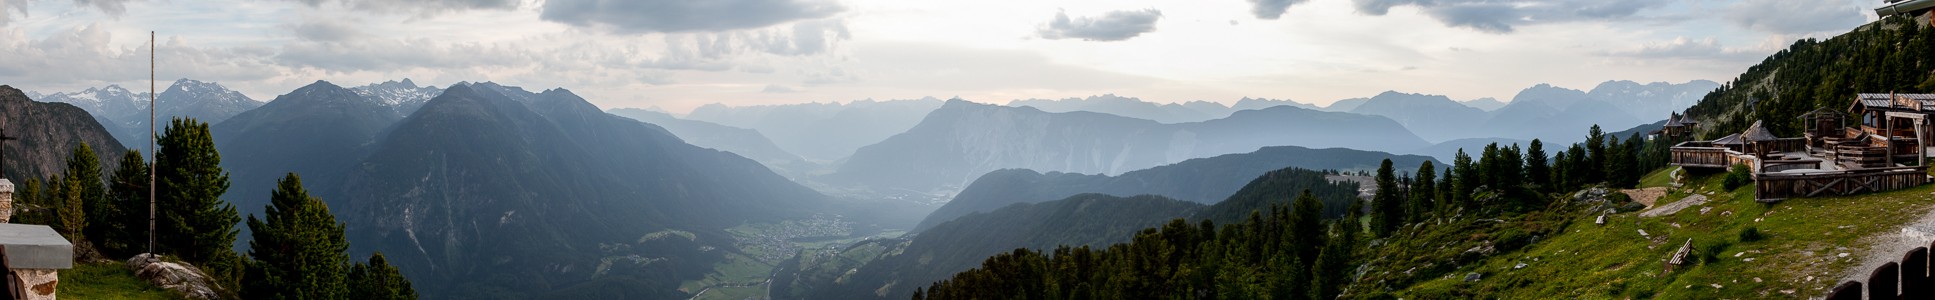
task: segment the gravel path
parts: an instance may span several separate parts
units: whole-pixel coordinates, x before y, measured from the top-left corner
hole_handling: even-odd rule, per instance
[[[1643,204],[1650,208],[1654,206],[1656,201],[1667,193],[1667,187],[1654,187],[1650,188],[1638,189],[1619,190],[1627,195],[1636,202]]]
[[[1908,251],[1917,247],[1928,247],[1935,242],[1935,210],[1929,210],[1916,220],[1902,225],[1900,229],[1893,233],[1885,233],[1863,239],[1859,244],[1869,245],[1865,251],[1857,249],[1848,251],[1858,253],[1860,264],[1853,268],[1846,270],[1839,281],[1824,284],[1830,287],[1841,282],[1852,280],[1864,282],[1874,269],[1888,262],[1898,262]],[[1820,253],[1819,255],[1839,255],[1836,253]],[[1922,209],[1928,209],[1925,205]]]

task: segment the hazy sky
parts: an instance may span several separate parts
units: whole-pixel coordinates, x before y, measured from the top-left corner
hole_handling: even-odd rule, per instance
[[[1448,95],[1455,99],[1509,98],[1519,90],[1541,82],[1583,90],[1605,80],[1664,81],[1727,80],[1798,38],[1832,36],[1874,19],[1879,0],[1223,0],[1152,1],[756,0],[256,0],[250,1],[0,0],[0,83],[46,93],[113,84],[146,90],[149,30],[159,31],[161,85],[184,77],[218,82],[264,101],[318,79],[348,86],[405,78],[440,87],[459,81],[492,81],[535,89],[564,86],[606,108],[659,106],[677,112],[714,102],[737,105],[957,96],[986,103],[1019,98],[1059,98],[1111,93],[1160,102],[1207,100],[1229,103],[1246,96],[1324,103],[1391,90]]]

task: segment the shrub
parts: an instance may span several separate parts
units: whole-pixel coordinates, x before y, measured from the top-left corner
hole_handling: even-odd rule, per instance
[[[1718,261],[1717,260],[1727,248],[1731,246],[1731,243],[1723,240],[1716,240],[1703,243],[1697,244],[1691,256],[1695,256],[1700,264],[1710,264]]]
[[[1752,242],[1765,239],[1765,237],[1756,227],[1749,227],[1741,230],[1738,234],[1738,239],[1742,242]]]
[[[1723,179],[1723,188],[1727,190],[1733,190],[1742,186],[1748,185],[1752,183],[1751,170],[1745,165],[1736,164],[1732,167],[1731,171],[1727,173]]]

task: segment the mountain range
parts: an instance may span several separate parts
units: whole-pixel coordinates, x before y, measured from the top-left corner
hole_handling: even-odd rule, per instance
[[[491,83],[455,84],[392,127],[352,169],[343,186],[346,222],[356,252],[382,251],[422,289],[437,291],[444,297],[571,297],[587,289],[639,291],[621,297],[672,297],[680,281],[697,277],[734,244],[721,230],[750,220],[781,220],[809,215],[808,208],[829,206],[823,195],[791,182],[754,161],[730,153],[688,145],[660,127],[605,113],[569,91],[558,88],[537,93]],[[673,246],[650,246],[678,235]]]
[[[59,102],[72,104],[85,110],[107,127],[124,146],[145,148],[151,128],[149,124],[149,94],[132,92],[117,85],[110,85],[102,88],[90,88],[82,91],[47,94],[35,100],[46,102]],[[263,102],[258,101],[213,82],[206,82],[189,79],[179,79],[155,96],[156,106],[160,108],[153,118],[163,122],[178,117],[193,118],[206,123],[215,124],[246,111],[262,106]]]
[[[817,166],[798,156],[781,149],[757,130],[727,126],[703,121],[681,119],[662,112],[633,108],[607,109],[608,113],[660,126],[688,143],[698,146],[731,152],[757,161],[791,177],[813,170]]]
[[[1001,169],[1020,168],[1049,172],[1117,174],[1201,157],[1250,152],[1266,146],[1293,145],[1316,148],[1340,147],[1384,151],[1416,149],[1428,145],[1398,124],[1384,118],[1344,113],[1324,112],[1288,106],[1235,112],[1230,117],[1202,122],[1170,124],[1092,112],[1051,113],[1028,107],[1008,107],[953,100],[929,114],[919,125],[879,143],[863,147],[825,179],[837,183],[870,185],[876,189],[907,190],[921,192],[955,190],[987,172]]]
[[[0,85],[0,134],[17,139],[0,143],[0,178],[8,178],[19,188],[30,179],[44,180],[60,174],[66,169],[65,161],[81,143],[87,143],[100,159],[104,170],[110,170],[117,166],[126,149],[114,136],[83,109],[66,103],[50,103],[33,101],[23,92],[10,86]]]
[[[735,127],[753,129],[764,135],[785,151],[818,163],[830,163],[846,158],[860,147],[876,143],[910,128],[920,121],[922,116],[942,105],[943,101],[931,97],[920,99],[883,101],[863,100],[846,103],[812,103],[781,105],[743,106],[729,106],[721,104],[710,104],[696,108],[683,118]]]
[[[1025,169],[1007,169],[991,172],[976,179],[950,201],[927,216],[912,232],[920,231],[971,213],[989,211],[1016,203],[1032,203],[1060,199],[1083,193],[1094,193],[1117,196],[1156,195],[1168,198],[1205,204],[1214,204],[1233,195],[1246,181],[1271,171],[1291,167],[1319,170],[1358,171],[1374,170],[1383,159],[1393,159],[1394,165],[1414,168],[1427,160],[1442,165],[1426,156],[1403,155],[1338,148],[1314,149],[1292,146],[1264,147],[1254,152],[1193,159],[1167,165],[1124,173],[1117,176],[1079,174],[1055,172],[1043,173]]]

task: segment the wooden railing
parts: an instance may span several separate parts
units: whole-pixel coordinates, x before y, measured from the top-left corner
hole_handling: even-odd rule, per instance
[[[1762,202],[1774,202],[1789,198],[1804,197],[1851,195],[1855,194],[1888,191],[1918,186],[1928,182],[1927,167],[1921,166],[1899,167],[1801,173],[1757,173],[1755,177],[1756,200]]]
[[[1670,164],[1675,166],[1692,167],[1726,168],[1732,165],[1736,159],[1731,157],[1739,154],[1725,148],[1709,147],[1674,147],[1670,148],[1671,157]]]
[[[1763,142],[1770,152],[1801,152],[1806,151],[1807,142],[1806,138],[1781,138],[1773,141]]]

